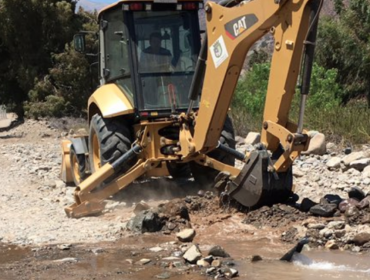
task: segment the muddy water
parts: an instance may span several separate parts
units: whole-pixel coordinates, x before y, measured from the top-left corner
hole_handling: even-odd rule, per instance
[[[171,249],[157,253],[153,253],[148,250],[151,246],[156,246],[173,240],[172,236],[154,235],[145,235],[138,237],[129,237],[119,242],[83,245],[75,245],[69,250],[65,251],[49,248],[38,251],[33,251],[29,248],[22,248],[4,246],[0,248],[0,279],[168,279],[193,280],[211,279],[204,274],[204,269],[184,267],[180,268],[162,268],[160,258],[170,255]],[[200,242],[201,248],[205,253],[212,244],[218,244],[224,247],[235,261],[235,267],[239,272],[239,279],[261,280],[266,279],[285,279],[289,280],[298,279],[308,280],[329,279],[370,279],[370,254],[356,254],[347,252],[319,250],[306,251],[302,254],[296,255],[293,263],[277,261],[290,247],[280,244],[272,239],[265,238],[261,239],[256,238],[242,239],[230,236],[219,239],[216,235],[212,240],[205,236]],[[264,259],[259,262],[251,263],[249,258],[257,253]],[[137,265],[137,261],[144,258],[148,258],[153,261],[146,265]]]
[[[306,280],[333,279],[370,279],[370,253],[353,253],[346,251],[330,251],[323,249],[316,249],[303,252],[294,256],[294,261],[291,263],[279,261],[280,258],[292,247],[282,243],[271,234],[271,238],[267,232],[263,238],[250,232],[248,237],[246,231],[233,230],[231,225],[226,222],[212,225],[207,230],[208,233],[203,234],[199,243],[207,249],[207,245],[218,244],[225,248],[228,253],[236,260],[236,265],[241,279],[255,280],[272,279],[285,279],[289,280],[298,279]],[[252,263],[250,260],[253,255],[258,255],[262,257],[262,261]],[[225,231],[225,226],[230,227],[229,234],[225,235],[217,234]]]
[[[317,250],[306,251],[294,256],[294,261],[290,263],[279,261],[278,260],[285,252],[281,246],[277,245],[271,240],[263,240],[234,242],[224,241],[219,242],[237,261],[237,268],[242,279],[258,280],[267,279],[287,279],[291,280],[296,279],[308,280],[329,279],[370,279],[370,254],[356,254],[348,252]],[[263,259],[261,262],[250,263],[250,257],[256,254],[260,255]]]

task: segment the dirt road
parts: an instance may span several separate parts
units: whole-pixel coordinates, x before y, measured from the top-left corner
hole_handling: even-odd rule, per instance
[[[258,274],[253,274],[244,267],[250,268],[252,256],[257,254],[268,260],[276,260],[298,240],[305,236],[310,238],[309,248],[317,248],[321,250],[338,249],[355,254],[359,261],[368,256],[367,250],[370,246],[369,207],[360,208],[355,205],[351,213],[337,211],[328,217],[318,216],[294,206],[278,205],[251,211],[220,208],[216,196],[200,197],[183,190],[195,183],[191,181],[176,182],[168,178],[160,181],[152,180],[142,184],[146,191],[141,192],[144,196],[129,197],[124,193],[109,202],[103,215],[75,220],[66,217],[63,208],[73,202],[73,188],[65,185],[59,178],[61,158],[60,140],[72,129],[77,129],[83,122],[68,119],[55,121],[27,121],[7,131],[0,132],[0,222],[0,241],[3,245],[0,249],[0,279],[153,279],[202,279],[226,277],[224,269],[237,268],[240,279],[257,279],[262,272],[254,266]],[[211,246],[222,245],[232,258],[221,258],[222,264],[214,271],[208,271],[212,266],[191,265],[181,257],[191,244],[177,241],[176,229],[138,235],[126,229],[127,222],[135,215],[133,211],[135,203],[144,200],[152,208],[165,204],[176,195],[180,195],[190,217],[190,225],[196,232],[194,243],[198,243],[204,258]],[[345,155],[335,151],[323,156],[304,156],[295,163],[295,186],[301,202],[306,197],[318,203],[327,194],[339,195],[344,200],[353,186],[366,193],[370,191],[370,179],[364,167],[361,172],[354,168],[328,168],[327,163],[337,156],[344,160]],[[360,268],[359,279],[367,278],[366,268]],[[340,276],[348,277],[344,271]],[[363,153],[367,151],[364,146]]]

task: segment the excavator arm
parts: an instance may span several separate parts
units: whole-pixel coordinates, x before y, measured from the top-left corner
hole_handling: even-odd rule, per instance
[[[243,2],[235,1],[224,1],[222,5],[235,7],[225,7],[209,1],[205,6],[207,26],[207,62],[199,110],[197,115],[193,139],[190,139],[182,149],[184,158],[190,157],[198,153],[206,153],[216,148],[233,94],[248,51],[255,42],[269,32],[274,38],[274,49],[262,125],[261,142],[259,149],[244,159],[246,163],[244,168],[235,179],[225,182],[227,193],[245,206],[252,207],[260,204],[282,202],[291,195],[292,181],[291,165],[295,158],[308,147],[309,139],[302,129],[302,123],[304,108],[304,102],[302,102],[300,119],[298,125],[291,122],[289,116],[292,100],[296,90],[298,77],[301,67],[301,62],[304,61],[303,86],[305,88],[303,101],[308,93],[317,25],[318,15],[322,1],[318,0],[256,0]]]

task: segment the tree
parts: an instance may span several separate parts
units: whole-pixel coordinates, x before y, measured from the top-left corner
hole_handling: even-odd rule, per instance
[[[47,75],[37,80],[34,88],[29,91],[29,99],[25,107],[27,115],[31,117],[50,116],[75,115],[80,116],[86,108],[88,98],[97,84],[97,72],[96,68],[92,67],[92,64],[97,61],[97,57],[91,56],[88,57],[75,51],[70,44],[66,44],[63,52],[52,54],[53,65],[49,70]],[[88,52],[93,53],[97,52],[97,33],[98,29],[97,16],[96,12],[91,13],[80,8],[77,14],[80,29],[90,32],[86,37],[86,45]]]
[[[322,19],[319,28],[319,36],[317,46],[317,62],[327,69],[338,69],[338,81],[344,88],[343,94],[340,96],[344,105],[353,98],[367,97],[369,105],[370,103],[370,44],[369,40],[370,28],[370,1],[356,0],[345,1],[335,0],[335,8],[339,17],[327,17]]]
[[[5,70],[0,72],[0,103],[15,104],[17,108],[22,108],[22,102],[26,100],[28,92],[34,87],[35,79],[42,77],[52,65],[51,53],[58,53],[62,52],[66,43],[70,41],[78,26],[77,16],[74,11],[76,6],[77,1],[71,0],[25,0],[0,0],[0,69]],[[22,114],[21,109],[19,109],[20,116]]]

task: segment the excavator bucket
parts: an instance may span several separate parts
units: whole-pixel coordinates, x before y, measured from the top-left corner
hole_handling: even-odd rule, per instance
[[[281,172],[277,173],[273,171],[273,160],[265,149],[261,151],[253,151],[250,155],[244,167],[236,178],[227,183],[226,194],[227,194],[241,204],[246,207],[254,208],[263,205],[270,205],[287,201],[293,195],[292,188],[293,177],[292,174],[292,168],[290,168],[285,172]]]

